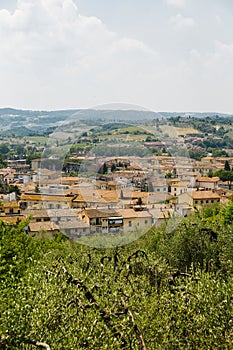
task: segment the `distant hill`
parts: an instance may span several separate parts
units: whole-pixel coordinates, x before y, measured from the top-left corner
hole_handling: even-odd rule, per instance
[[[9,135],[14,134],[18,136],[27,136],[39,131],[41,132],[45,131],[49,128],[56,128],[68,122],[79,122],[90,125],[94,125],[109,122],[125,122],[139,124],[149,120],[181,116],[189,116],[197,118],[217,115],[221,117],[228,116],[227,114],[210,113],[178,112],[157,112],[135,109],[119,110],[121,109],[79,109],[47,111],[25,110],[9,108],[0,108],[0,120],[1,130],[0,134]]]
[[[0,131],[0,135],[9,136],[22,137],[29,136],[33,136],[35,135],[35,131],[29,129],[23,126],[19,126],[21,127],[10,128],[12,129],[2,130]]]
[[[158,113],[152,111],[132,110],[102,110],[89,109],[85,110],[80,110],[76,113],[73,115],[72,119],[75,118],[79,118],[77,119],[83,120],[90,119],[88,120],[100,119],[103,121],[108,121],[123,122],[121,121],[130,122],[141,122],[147,120],[151,120],[161,118],[162,116]]]

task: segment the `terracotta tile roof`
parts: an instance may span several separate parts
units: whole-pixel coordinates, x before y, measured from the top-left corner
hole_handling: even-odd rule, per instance
[[[62,183],[66,182],[70,183],[79,181],[81,179],[79,177],[75,177],[72,176],[68,177],[61,177],[61,181]]]
[[[4,208],[19,208],[19,202],[15,200],[11,201],[3,201],[2,204]]]
[[[150,213],[147,211],[135,211],[132,209],[121,209],[123,210],[119,210],[118,214],[124,218],[150,218],[152,217]]]
[[[207,177],[197,177],[196,181],[199,182],[205,182],[214,183],[219,181],[220,180],[219,177],[211,177],[213,178]]]
[[[220,196],[216,193],[212,191],[195,191],[193,192],[192,193],[192,198],[197,200],[200,199],[220,199]]]
[[[119,191],[111,190],[113,191],[109,190],[98,190],[97,192],[99,196],[103,198],[107,201],[118,201],[118,200],[120,196],[120,192]]]
[[[99,209],[95,209],[87,208],[82,212],[83,216],[85,214],[90,218],[106,218],[114,216],[114,217],[119,216],[117,212],[112,210],[106,209],[101,210]]]
[[[88,196],[84,195],[86,196],[79,196],[75,198],[74,198],[72,202],[76,203],[80,202],[83,203],[81,202],[90,203],[104,203],[107,201],[103,198],[101,198],[97,196],[92,196],[86,195]]]
[[[73,195],[75,192],[78,196],[72,200],[74,201],[72,202],[83,202],[81,201],[88,202],[102,203],[107,202],[117,202],[120,194],[121,193],[114,190],[104,190],[98,189],[100,190],[95,190],[77,191],[73,192],[72,190]]]
[[[25,184],[19,184],[18,187],[20,188],[21,192],[29,192],[29,191],[33,192],[35,189],[36,184],[32,182],[29,182]]]
[[[143,198],[147,198],[150,194],[155,194],[155,192],[147,192],[135,191],[129,188],[130,189],[122,189],[123,197],[127,197],[133,199]]]
[[[179,183],[174,183],[170,186],[173,187],[188,187],[190,184],[190,182],[177,182]]]
[[[9,174],[5,176],[5,179],[9,179],[14,178],[14,174]]]
[[[47,222],[41,222],[29,223],[29,230],[32,232],[49,231],[54,231],[58,230],[58,226],[54,223],[49,221]]]
[[[70,197],[62,195],[42,194],[29,193],[25,193],[21,195],[21,200],[26,201],[46,201],[67,202],[71,202],[73,198],[74,197]]]
[[[7,224],[15,224],[20,221],[25,221],[26,219],[27,218],[23,215],[5,215],[1,214],[0,217],[0,221],[2,221]]]

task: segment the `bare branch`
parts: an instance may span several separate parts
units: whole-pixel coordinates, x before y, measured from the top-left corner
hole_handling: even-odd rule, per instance
[[[34,344],[38,347],[41,347],[46,349],[47,350],[51,350],[50,346],[48,344],[41,342],[36,342],[36,344]]]
[[[26,343],[34,345],[40,348],[43,348],[47,350],[51,350],[50,346],[47,344],[43,342],[40,342],[28,339],[26,342]]]
[[[122,303],[126,310],[129,316],[130,321],[133,325],[133,327],[135,331],[137,338],[141,346],[141,350],[147,350],[146,345],[144,341],[143,336],[137,324],[136,323],[132,313],[130,309],[127,307],[126,306],[125,300],[122,297]]]

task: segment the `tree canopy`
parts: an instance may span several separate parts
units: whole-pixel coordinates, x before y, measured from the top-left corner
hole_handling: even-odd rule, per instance
[[[233,204],[226,207],[215,206],[207,208],[202,212],[178,222],[171,220],[167,226],[152,229],[141,239],[127,246],[110,249],[96,249],[81,245],[69,240],[63,234],[57,234],[52,238],[28,237],[25,224],[7,226],[0,221],[1,272],[0,277],[1,288],[0,301],[0,349],[33,349],[37,347],[50,349],[149,349],[153,350],[160,349],[230,349],[233,345],[232,317],[233,313],[233,243],[232,228]]]
[[[219,177],[222,181],[227,182],[228,184],[229,189],[231,189],[232,184],[233,180],[233,171],[231,170],[220,170],[216,172],[215,171],[214,175]]]

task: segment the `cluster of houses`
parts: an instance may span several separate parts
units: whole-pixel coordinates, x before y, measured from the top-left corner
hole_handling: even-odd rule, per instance
[[[220,203],[226,203],[233,194],[218,177],[207,177],[208,173],[223,169],[227,158],[219,158],[205,157],[200,162],[183,158],[176,159],[172,157],[152,156],[143,160],[138,158],[126,159],[107,158],[103,160],[106,165],[107,173],[88,176],[68,176],[64,173],[62,174],[53,169],[39,168],[40,160],[34,160],[30,169],[21,162],[15,164],[11,163],[7,168],[0,170],[0,181],[9,185],[17,185],[20,190],[21,194],[0,194],[1,202],[0,220],[8,224],[14,224],[18,222],[28,220],[28,230],[31,234],[39,232],[54,233],[61,231],[71,238],[98,233],[106,234],[107,233],[130,232],[150,229],[153,225],[158,226],[175,216],[188,216],[195,210],[207,205],[214,205]],[[229,165],[233,165],[233,158],[228,158]],[[101,162],[97,159],[92,159],[93,162]]]

